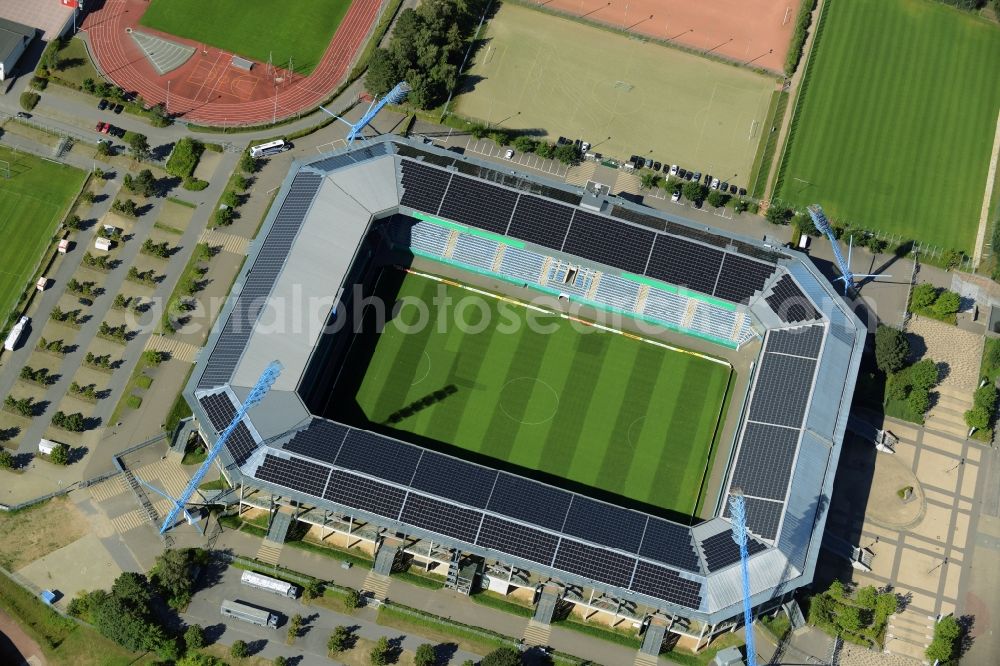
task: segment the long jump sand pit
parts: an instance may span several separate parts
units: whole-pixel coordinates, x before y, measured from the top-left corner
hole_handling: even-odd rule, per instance
[[[708,52],[739,62],[782,73],[801,0],[713,0],[709,2],[693,2],[687,0],[549,0],[536,3],[552,10],[562,12],[656,39],[672,41],[686,47]]]
[[[458,113],[510,129],[530,131],[553,142],[559,135],[591,141],[595,150],[609,157],[627,158],[634,154],[708,173],[746,187],[776,83],[774,78],[745,69],[507,2],[491,20],[485,38],[463,80],[455,108]]]

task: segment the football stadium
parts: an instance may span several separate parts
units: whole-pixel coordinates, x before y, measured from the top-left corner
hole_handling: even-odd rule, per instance
[[[605,197],[403,138],[387,135],[292,166],[185,389],[202,437],[210,447],[228,428],[265,368],[276,359],[283,367],[269,392],[241,418],[224,446],[219,463],[239,493],[241,507],[268,511],[269,541],[283,542],[294,520],[371,545],[375,555],[374,574],[388,574],[402,557],[442,574],[448,586],[467,593],[476,585],[505,594],[519,587],[535,591],[535,620],[547,624],[559,600],[646,626],[643,649],[657,652],[667,631],[705,637],[742,623],[743,591],[739,553],[729,517],[729,497],[742,494],[746,507],[751,602],[759,608],[778,604],[812,579],[865,336],[865,328],[805,255],[760,241],[731,235],[615,197]]]

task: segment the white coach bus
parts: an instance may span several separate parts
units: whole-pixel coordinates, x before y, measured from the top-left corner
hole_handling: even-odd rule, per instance
[[[290,149],[292,147],[290,143],[286,143],[283,139],[274,141],[250,147],[250,156],[256,159],[280,153]]]
[[[25,332],[25,328],[29,324],[30,320],[27,316],[22,316],[17,323],[13,326],[4,342],[4,349],[8,351],[13,351],[18,347]]]
[[[299,589],[296,585],[274,578],[251,571],[243,571],[241,578],[241,582],[247,586],[277,594],[283,596],[294,598],[298,596]]]

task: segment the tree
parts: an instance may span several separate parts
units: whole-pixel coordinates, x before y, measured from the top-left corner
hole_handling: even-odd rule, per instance
[[[329,638],[327,646],[330,653],[335,654],[346,650],[350,640],[350,630],[345,626],[339,625],[335,627],[333,632]]]
[[[258,169],[258,163],[256,159],[251,156],[249,152],[244,152],[241,156],[239,163],[239,167],[245,174],[252,174]]]
[[[775,204],[771,204],[768,208],[765,214],[765,218],[769,223],[777,225],[784,225],[788,223],[790,216],[790,210]]]
[[[682,191],[685,198],[693,202],[701,202],[704,198],[704,188],[700,183],[692,181],[688,181],[683,184]]]
[[[554,156],[555,147],[553,144],[543,141],[541,141],[536,144],[534,152],[539,156],[545,159],[550,159]]]
[[[192,584],[190,572],[191,566],[190,550],[168,549],[157,557],[152,572],[154,582],[163,592],[169,605],[174,608],[187,604],[191,597]]]
[[[299,636],[304,620],[303,616],[299,614],[294,614],[290,619],[287,631],[287,641],[290,645]]]
[[[230,654],[233,658],[241,660],[249,656],[249,649],[247,643],[239,638],[232,645],[230,649]]]
[[[724,207],[730,198],[730,196],[718,190],[712,189],[708,194],[707,201],[712,207],[717,208]]]
[[[520,653],[514,648],[505,646],[496,649],[485,656],[480,662],[480,666],[521,666],[522,661]]]
[[[239,195],[235,191],[231,190],[227,190],[223,196],[222,201],[223,203],[232,208],[237,207],[240,203]]]
[[[98,142],[96,151],[99,156],[109,156],[111,153],[111,142],[102,140]]]
[[[129,650],[139,652],[156,649],[157,645],[155,641],[161,637],[162,631],[156,632],[159,628],[147,621],[143,614],[134,609],[126,601],[111,594],[94,609],[91,616],[96,627],[103,635]]]
[[[323,596],[323,585],[321,581],[313,579],[303,586],[303,598],[306,600],[310,600]]]
[[[991,417],[990,411],[981,406],[975,406],[964,413],[964,418],[966,423],[969,427],[979,430],[987,429],[990,425]]]
[[[168,356],[167,352],[149,349],[143,352],[142,359],[145,364],[151,366],[158,366],[169,357]]]
[[[14,469],[14,457],[8,450],[4,448],[0,448],[0,469]]]
[[[376,49],[369,62],[368,68],[365,79],[365,87],[368,92],[380,96],[390,91],[402,79],[397,60],[385,49]]]
[[[934,285],[927,283],[923,283],[916,286],[913,290],[911,297],[911,307],[914,309],[922,309],[931,307],[935,302],[938,296],[938,290]]]
[[[517,150],[523,153],[533,153],[537,142],[532,138],[526,135],[519,135],[513,139],[513,147]]]
[[[133,180],[134,191],[139,194],[145,197],[150,197],[156,195],[157,181],[150,169],[142,169]]]
[[[414,657],[414,666],[434,666],[437,662],[437,656],[435,652],[434,646],[428,643],[423,643],[417,647]]]
[[[283,656],[276,656],[273,661],[273,666],[287,666],[287,659]]]
[[[853,633],[857,632],[861,628],[862,624],[859,608],[849,605],[844,605],[839,610],[836,616],[836,624],[845,631]]]
[[[955,658],[957,650],[958,640],[962,632],[961,627],[953,616],[949,615],[941,619],[934,628],[934,636],[930,645],[925,652],[927,659],[932,662],[936,661],[947,662]]]
[[[946,317],[954,314],[958,312],[960,305],[960,296],[956,293],[951,291],[945,290],[938,297],[933,306],[934,312],[939,316]]]
[[[139,133],[128,133],[125,138],[127,144],[133,157],[137,160],[141,161],[149,158],[151,152],[147,137],[143,134]]]
[[[834,579],[830,585],[827,591],[830,597],[836,600],[843,599],[845,595],[844,587],[840,580]]]
[[[227,226],[231,225],[235,216],[232,208],[227,207],[225,208],[220,208],[215,212],[214,219],[215,224],[219,226]]]
[[[898,600],[895,594],[891,592],[885,592],[877,595],[875,602],[875,613],[877,617],[885,619],[897,611],[898,607]]]
[[[133,572],[123,572],[113,583],[111,593],[115,596],[130,604],[131,606],[144,612],[148,609],[152,596],[149,586],[149,582],[145,574]]]
[[[389,643],[387,637],[383,636],[378,639],[376,644],[371,650],[369,654],[369,663],[373,666],[384,666],[388,663]]]
[[[877,328],[875,336],[875,354],[877,368],[887,375],[899,371],[904,365],[906,359],[910,352],[909,343],[904,333],[898,329],[880,324]]]
[[[877,598],[877,591],[874,586],[868,585],[857,590],[855,597],[855,600],[860,607],[866,610],[874,611],[875,609]]]
[[[199,624],[195,624],[188,627],[183,634],[183,640],[188,651],[192,651],[197,650],[205,646],[205,637],[203,628]]]
[[[81,218],[78,215],[74,214],[68,217],[64,223],[66,227],[71,230],[79,230],[81,226],[82,222]]]
[[[579,157],[579,152],[575,145],[571,144],[564,144],[556,147],[553,153],[553,157],[564,164],[572,164],[578,161]]]
[[[361,606],[361,596],[359,592],[352,588],[348,588],[345,593],[344,600],[344,605],[347,610],[354,610]]]
[[[915,388],[926,391],[933,387],[937,382],[939,378],[939,369],[932,359],[923,359],[909,368],[907,372],[909,376],[911,385]]]
[[[917,414],[924,414],[930,406],[930,400],[928,392],[925,390],[914,389],[910,393],[907,399],[908,404],[911,410]]]
[[[176,662],[176,666],[227,666],[226,662],[219,658],[209,655],[201,653],[196,653],[187,655]]]
[[[58,443],[49,455],[49,460],[54,464],[64,466],[69,463],[69,446],[64,443]]]
[[[659,184],[660,176],[650,171],[643,171],[640,175],[640,185],[642,189],[651,190],[656,188]]]

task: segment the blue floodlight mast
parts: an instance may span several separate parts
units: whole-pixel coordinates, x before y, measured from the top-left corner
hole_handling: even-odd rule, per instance
[[[323,107],[318,107],[323,111],[350,126],[346,139],[348,145],[352,145],[354,141],[384,107],[388,104],[397,104],[403,101],[411,88],[405,81],[399,83],[389,92],[379,100],[373,100],[367,111],[357,123],[351,123]]]
[[[160,529],[161,534],[171,527],[179,512],[183,512],[187,515],[185,506],[200,484],[205,475],[226,442],[237,427],[249,409],[261,401],[279,376],[283,367],[279,361],[272,361],[260,376],[247,398],[237,411],[228,427],[222,432],[214,445],[209,452],[203,464],[191,479],[180,498],[173,500],[174,505]]]
[[[851,236],[847,260],[842,255],[837,238],[836,238],[821,206],[813,203],[806,208],[817,230],[826,235],[830,241],[836,261],[841,272],[841,277],[836,279],[844,283],[844,295],[847,296],[849,288],[855,287],[855,278],[871,278],[878,277],[874,274],[856,274],[852,272],[850,264],[853,246],[853,236]]]
[[[746,651],[747,651],[747,666],[756,666],[755,640],[752,626],[751,603],[751,596],[749,578],[745,500],[742,493],[736,492],[730,496],[729,502],[732,524],[732,537],[739,547],[740,554],[743,594]]]

